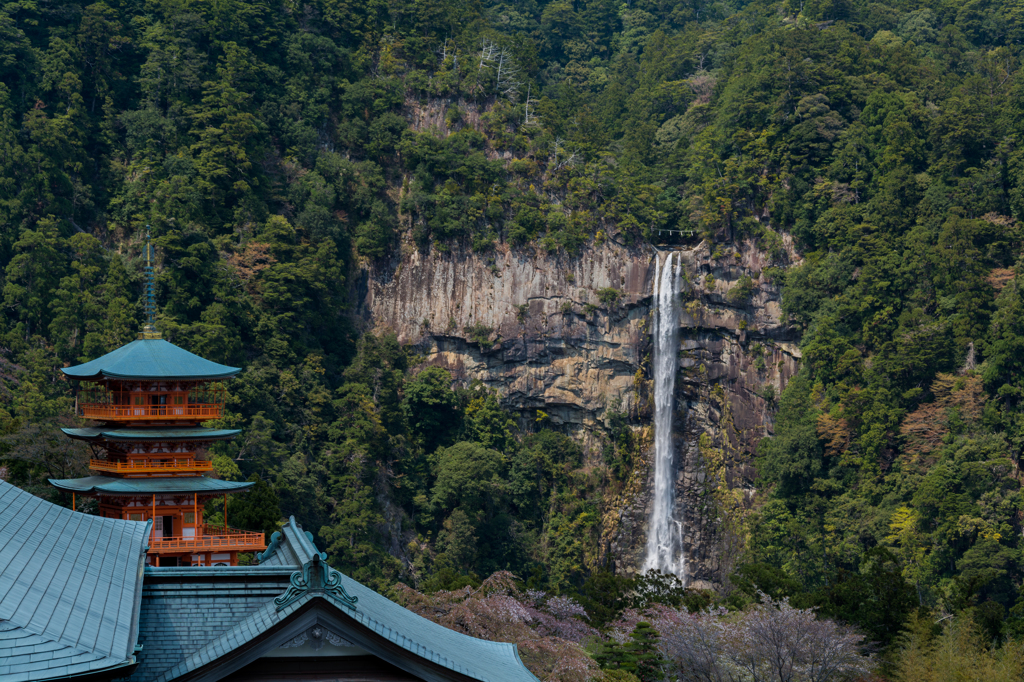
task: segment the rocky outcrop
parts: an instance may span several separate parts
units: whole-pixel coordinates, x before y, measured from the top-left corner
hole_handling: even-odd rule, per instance
[[[630,247],[608,240],[576,257],[502,247],[484,255],[461,250],[423,252],[408,247],[391,263],[366,266],[357,289],[356,308],[372,330],[392,332],[421,353],[425,363],[446,366],[458,382],[480,381],[499,392],[510,409],[532,424],[541,410],[552,422],[578,437],[596,460],[608,410],[613,407],[632,414],[641,430],[649,420],[652,285],[658,252],[651,246]],[[741,518],[753,502],[752,453],[759,439],[771,432],[774,400],[798,365],[797,337],[782,321],[778,287],[764,279],[765,257],[750,242],[714,252],[703,242],[684,251],[688,284],[684,293],[677,398],[678,497],[685,510],[690,579],[720,584],[742,542]],[[616,569],[630,573],[642,562],[647,521],[650,511],[650,474],[645,465],[605,514],[605,543]]]
[[[688,582],[706,587],[719,587],[731,571],[744,542],[744,522],[755,502],[753,455],[760,439],[771,434],[776,398],[799,367],[798,332],[783,323],[779,288],[763,277],[768,264],[764,255],[748,242],[725,254],[715,252],[705,243],[683,253],[688,282],[683,291],[674,436],[677,463],[676,500],[682,508]],[[651,506],[652,472],[648,472],[641,492],[622,502],[615,518],[607,521],[611,553],[618,569],[627,573],[642,564]]]
[[[424,253],[413,250],[383,271],[366,270],[360,303],[365,317],[377,332],[390,331],[424,355],[427,363],[445,366],[459,382],[479,381],[499,391],[509,408],[532,420],[541,409],[555,425],[564,425],[583,438],[600,426],[606,409],[617,400],[628,410],[634,402],[633,380],[648,342],[649,277],[653,248],[626,248],[610,241],[576,258],[504,248],[486,255],[457,251]]]

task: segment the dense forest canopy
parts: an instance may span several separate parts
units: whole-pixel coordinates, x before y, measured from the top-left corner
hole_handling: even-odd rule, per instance
[[[747,519],[747,559],[734,584],[816,604],[889,642],[912,606],[978,610],[994,637],[1023,631],[1020,459],[1024,438],[1024,287],[1019,267],[1024,201],[1024,73],[1020,68],[1024,6],[1017,2],[819,0],[771,2],[546,1],[152,0],[16,0],[0,5],[0,265],[3,275],[0,327],[0,449],[6,478],[47,496],[44,477],[82,473],[83,454],[55,431],[70,418],[73,396],[55,369],[96,357],[134,338],[141,320],[141,237],[150,225],[159,256],[158,323],[166,338],[213,361],[240,366],[224,424],[245,429],[241,437],[210,452],[222,477],[260,477],[259,493],[234,501],[233,518],[271,529],[282,510],[312,528],[338,568],[380,587],[400,579],[428,590],[474,583],[503,568],[548,591],[575,593],[605,621],[617,610],[615,578],[601,571],[600,517],[642,455],[627,415],[612,413],[603,451],[594,456],[554,429],[524,427],[483,386],[456,387],[445,369],[416,370],[417,357],[393,338],[361,334],[347,312],[349,279],[359,260],[393,258],[403,248],[539,249],[574,257],[607,238],[639,244],[667,228],[693,231],[718,246],[752,239],[775,263],[759,276],[783,285],[785,315],[802,330],[802,369],[779,398],[775,434],[758,448],[760,506]]]

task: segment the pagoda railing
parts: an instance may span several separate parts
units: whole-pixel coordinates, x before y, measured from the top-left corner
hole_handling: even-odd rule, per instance
[[[79,416],[97,420],[128,421],[161,419],[159,420],[187,420],[191,421],[217,419],[221,418],[223,411],[223,404],[216,403],[177,405],[121,405],[97,403],[79,403],[78,410]]]
[[[189,473],[209,471],[213,470],[213,463],[209,461],[197,460],[193,458],[167,458],[166,461],[138,460],[131,460],[126,462],[92,459],[90,461],[90,470],[101,471],[129,475]]]
[[[149,554],[176,553],[186,551],[226,550],[231,551],[260,551],[266,548],[264,533],[245,531],[231,528],[217,527],[211,527],[204,525],[202,534],[197,537],[181,536],[163,537],[158,535],[151,538]],[[212,532],[207,535],[206,528],[211,528]]]
[[[249,533],[249,531],[218,525],[202,524],[202,535],[237,535]]]

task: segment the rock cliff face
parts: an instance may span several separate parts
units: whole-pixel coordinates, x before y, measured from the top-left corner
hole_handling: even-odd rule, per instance
[[[366,267],[356,291],[356,308],[371,329],[396,333],[402,342],[414,345],[428,364],[444,365],[460,383],[478,380],[499,392],[508,407],[532,423],[541,409],[555,425],[577,437],[596,462],[610,408],[632,414],[639,432],[649,429],[652,284],[659,252],[649,246],[631,248],[608,240],[573,258],[526,250],[499,249],[487,255],[458,250],[426,253],[407,248],[391,263]],[[714,253],[703,243],[684,250],[688,283],[683,293],[675,435],[678,469],[677,498],[684,509],[689,580],[720,584],[742,542],[741,518],[753,502],[752,452],[760,438],[771,432],[774,398],[797,368],[796,337],[780,321],[779,291],[759,277],[767,262],[751,244],[738,245],[727,254]],[[648,456],[604,515],[605,558],[620,571],[631,572],[642,563],[650,504],[651,474]],[[738,287],[745,295],[728,294]]]

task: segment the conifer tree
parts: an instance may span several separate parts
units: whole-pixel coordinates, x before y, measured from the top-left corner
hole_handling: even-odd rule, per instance
[[[627,654],[632,660],[630,670],[643,682],[657,682],[663,679],[665,660],[658,648],[658,642],[660,635],[649,622],[641,621],[635,627],[626,646]]]

